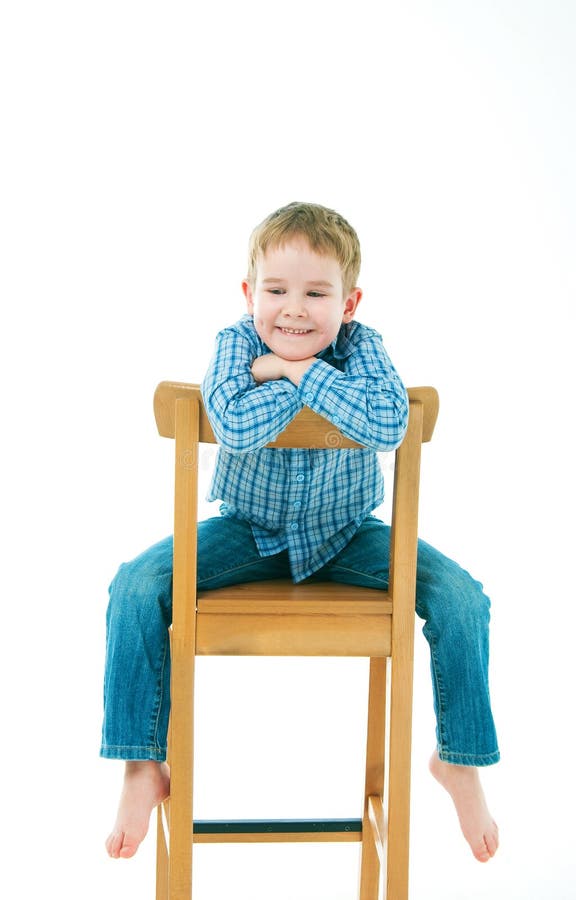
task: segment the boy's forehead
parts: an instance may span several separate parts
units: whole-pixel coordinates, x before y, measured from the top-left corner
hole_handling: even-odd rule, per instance
[[[317,264],[319,268],[337,269],[341,275],[340,263],[334,254],[314,249],[305,236],[296,235],[283,241],[268,245],[265,250],[259,250],[257,258],[258,268],[269,268],[279,264],[291,262],[296,265],[301,261],[309,266]]]

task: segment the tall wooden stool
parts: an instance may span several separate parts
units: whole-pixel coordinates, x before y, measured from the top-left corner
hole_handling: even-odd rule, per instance
[[[194,843],[260,841],[361,841],[360,900],[377,900],[382,882],[387,900],[408,900],[408,888],[412,696],[418,501],[421,443],[431,439],[438,411],[438,395],[432,387],[410,388],[409,428],[396,453],[392,506],[390,580],[388,592],[334,583],[295,584],[280,580],[239,585],[201,593],[196,592],[197,508],[199,443],[216,443],[197,385],[162,382],[155,391],[154,406],[159,434],[176,440],[171,709],[169,751],[172,796],[158,808],[157,900],[189,900],[192,896],[192,852]],[[193,708],[195,655],[358,656],[370,658],[364,818],[355,820],[243,822],[193,821]],[[271,446],[307,448],[358,447],[325,419],[305,407]],[[389,709],[386,702],[388,677],[390,681]]]

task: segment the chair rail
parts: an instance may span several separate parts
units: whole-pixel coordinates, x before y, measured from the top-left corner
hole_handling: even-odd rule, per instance
[[[268,446],[292,446],[330,448],[357,448],[362,446],[347,438],[330,422],[307,407],[304,407],[275,442]],[[169,438],[175,438],[175,401],[182,398],[200,398],[200,385],[168,381],[163,381],[157,386],[154,397],[154,412],[159,435]],[[439,400],[437,391],[431,387],[414,387],[408,389],[410,403],[421,403],[423,408],[423,443],[431,440],[438,414]],[[201,443],[217,443],[202,402],[200,405],[199,438]],[[302,429],[302,437],[298,439],[298,443],[294,444],[294,434],[297,428]]]

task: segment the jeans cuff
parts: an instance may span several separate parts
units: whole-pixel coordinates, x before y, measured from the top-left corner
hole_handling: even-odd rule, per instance
[[[166,761],[166,749],[156,747],[142,746],[116,746],[102,745],[100,751],[100,756],[103,758],[124,760],[128,761],[149,760],[161,762]]]
[[[498,763],[500,759],[500,751],[497,749],[491,753],[485,754],[468,754],[448,751],[438,747],[438,755],[441,761],[456,765],[476,767],[480,767],[492,765]]]

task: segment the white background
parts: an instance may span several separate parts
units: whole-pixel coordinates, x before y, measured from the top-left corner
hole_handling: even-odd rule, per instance
[[[565,900],[574,897],[574,588],[570,577],[574,500],[571,444],[575,218],[575,11],[571,0],[404,0],[400,2],[214,2],[209,4],[6,0],[0,14],[2,397],[2,746],[4,781],[3,895],[13,897],[153,898],[153,835],[132,862],[108,861],[102,845],[114,818],[122,765],[98,759],[106,588],[119,563],[171,531],[172,444],[157,437],[150,407],[155,384],[163,379],[200,381],[210,356],[214,332],[240,315],[249,230],[273,209],[297,198],[336,207],[357,228],[363,248],[361,320],[377,327],[406,384],[434,384],[441,394],[441,413],[434,441],[424,451],[421,534],[481,578],[493,601],[492,689],[503,759],[483,780],[503,841],[497,857],[485,867],[475,862],[461,837],[449,800],[425,771],[434,742],[426,643],[417,629],[411,898]],[[199,702],[210,725],[198,748],[198,816],[360,815],[362,742],[350,737],[364,713],[364,662],[280,664],[203,660],[199,666]],[[347,899],[355,895],[358,847],[198,848],[198,898]],[[256,718],[250,720],[247,700],[257,702]],[[275,736],[261,723],[270,715]]]

